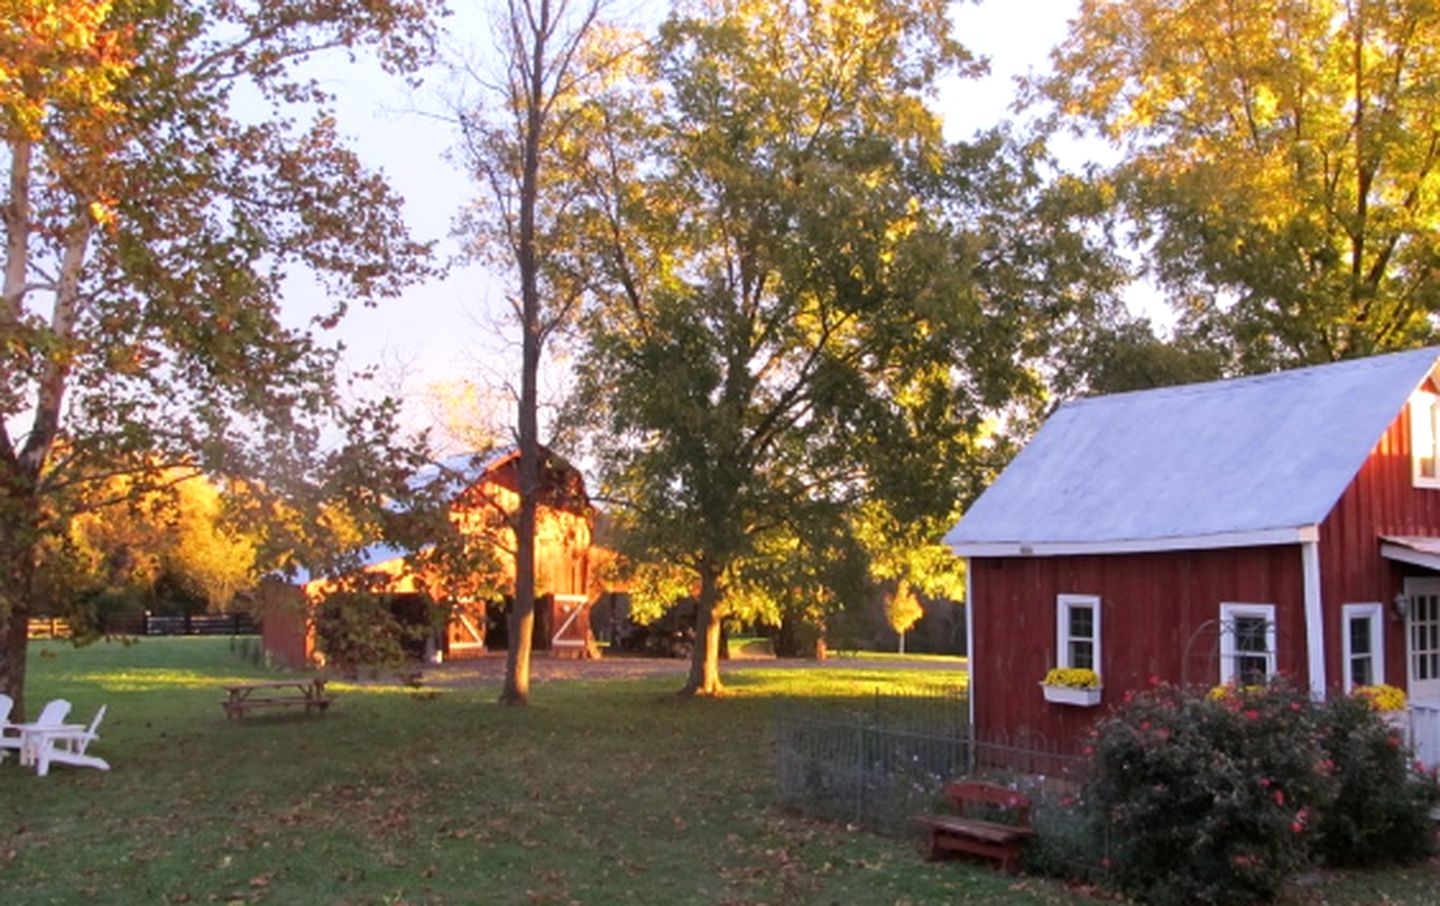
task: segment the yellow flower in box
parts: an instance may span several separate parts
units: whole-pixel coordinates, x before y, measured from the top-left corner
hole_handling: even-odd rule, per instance
[[[1212,701],[1220,701],[1233,696],[1255,696],[1265,693],[1265,686],[1256,684],[1239,686],[1231,682],[1212,687],[1207,694],[1207,698]]]
[[[1373,711],[1390,712],[1404,710],[1408,701],[1405,692],[1399,688],[1386,684],[1378,684],[1367,686],[1357,686],[1352,690],[1352,694],[1368,700]]]
[[[1091,688],[1100,686],[1100,678],[1095,671],[1085,668],[1052,668],[1046,675],[1043,681],[1044,685],[1078,688]]]

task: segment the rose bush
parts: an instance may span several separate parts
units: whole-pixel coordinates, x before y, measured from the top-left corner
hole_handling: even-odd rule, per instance
[[[1352,866],[1417,860],[1431,853],[1435,840],[1428,813],[1440,799],[1440,780],[1434,770],[1415,763],[1399,731],[1389,726],[1365,695],[1338,697],[1317,705],[1305,690],[1280,680],[1267,686],[1221,687],[1203,693],[1162,686],[1132,697],[1096,725],[1092,746],[1092,779],[1083,798],[1096,834],[1108,833],[1111,883],[1140,900],[1164,904],[1238,904],[1273,898],[1287,878],[1314,861]]]

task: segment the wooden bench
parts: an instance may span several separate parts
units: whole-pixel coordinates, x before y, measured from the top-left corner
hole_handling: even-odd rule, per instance
[[[325,693],[325,680],[317,678],[312,681],[295,680],[233,685],[225,687],[228,696],[220,702],[228,718],[243,717],[252,709],[267,708],[303,707],[307,715],[313,710],[323,714],[335,698]]]
[[[1030,823],[1031,800],[1025,794],[1000,786],[979,782],[952,782],[943,790],[955,809],[955,814],[919,816],[916,820],[928,830],[928,840],[924,852],[927,860],[933,860],[951,852],[959,852],[994,860],[1006,871],[1012,874],[1018,872],[1020,855],[1026,842],[1035,833]],[[1013,816],[1015,823],[1005,823],[969,816],[980,808],[993,817]]]

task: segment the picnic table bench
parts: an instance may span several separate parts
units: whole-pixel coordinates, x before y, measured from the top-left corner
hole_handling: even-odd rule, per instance
[[[304,707],[306,714],[317,709],[322,715],[334,699],[325,693],[325,679],[317,678],[313,680],[294,680],[251,683],[226,686],[227,697],[220,702],[228,718],[245,716],[250,709],[261,708]]]
[[[949,852],[960,852],[995,860],[1001,868],[1012,874],[1018,871],[1020,854],[1026,842],[1035,833],[1030,821],[1031,800],[1024,794],[992,783],[972,782],[950,782],[944,791],[954,808],[955,814],[922,815],[915,819],[929,831],[924,854],[927,860],[936,859]],[[985,809],[988,814],[995,817],[1013,815],[1015,823],[1005,823],[968,816],[977,809]]]

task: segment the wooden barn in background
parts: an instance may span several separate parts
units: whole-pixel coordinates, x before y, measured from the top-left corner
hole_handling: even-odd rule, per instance
[[[414,573],[406,562],[407,552],[388,545],[375,545],[361,553],[361,567],[373,580],[366,587],[401,604],[423,593],[452,609],[444,637],[436,640],[435,649],[447,660],[481,657],[489,650],[504,650],[507,643],[505,619],[515,575],[513,518],[519,509],[519,451],[511,446],[489,455],[464,454],[433,465],[416,477],[416,482],[447,481],[456,486],[452,515],[464,534],[492,548],[503,575],[497,578],[508,591],[503,600],[479,600],[460,594],[446,594],[443,581]],[[589,613],[592,603],[590,559],[594,518],[582,476],[569,462],[542,447],[541,489],[536,528],[536,613],[534,648],[561,656],[594,657],[599,655],[590,630]],[[331,578],[302,576],[288,588],[291,601],[285,603],[286,589],[274,583],[261,596],[269,602],[262,619],[264,649],[279,662],[293,667],[308,666],[315,658],[315,626],[309,614],[337,585]]]
[[[948,545],[967,560],[973,722],[982,735],[1071,746],[1105,708],[1154,681],[1210,686],[1287,673],[1321,698],[1382,681],[1407,691],[1411,736],[1423,760],[1440,758],[1440,349],[1426,349],[1275,374],[1080,400],[1061,407],[947,536]],[[1041,685],[1053,667],[1091,668],[1099,674],[1100,688],[1080,692]]]

